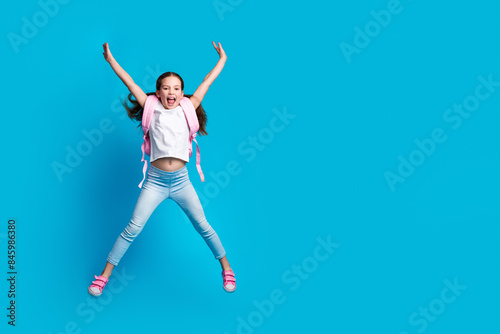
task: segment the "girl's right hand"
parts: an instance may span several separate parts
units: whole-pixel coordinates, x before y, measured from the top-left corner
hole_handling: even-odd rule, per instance
[[[108,43],[103,44],[103,46],[104,51],[103,54],[106,61],[109,62],[113,59],[113,57],[110,50],[109,49]]]

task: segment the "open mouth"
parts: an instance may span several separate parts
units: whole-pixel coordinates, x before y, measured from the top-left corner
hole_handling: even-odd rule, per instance
[[[172,105],[174,104],[176,100],[175,97],[167,97],[167,103],[168,105]]]

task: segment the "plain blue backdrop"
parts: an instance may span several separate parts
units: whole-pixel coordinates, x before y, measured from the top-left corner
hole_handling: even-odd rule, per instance
[[[276,2],[258,0],[176,1],[22,1],[4,3],[2,19],[2,102],[5,121],[2,131],[2,228],[0,232],[2,333],[277,333],[491,333],[499,331],[499,180],[500,62],[498,6],[486,0],[463,3],[401,0]],[[161,203],[117,267],[107,292],[97,300],[86,292],[94,274],[100,274],[114,242],[129,220],[140,192],[142,134],[119,103],[129,92],[102,57],[102,44],[108,42],[116,60],[146,92],[153,91],[156,77],[167,70],[179,73],[185,81],[185,93],[192,93],[219,59],[211,41],[221,42],[229,59],[202,102],[208,116],[208,136],[198,137],[206,181],[202,184],[196,170],[194,155],[188,166],[191,181],[203,201],[206,217],[219,235],[237,279],[237,289],[232,295],[223,291],[220,265],[179,207],[172,200]],[[7,219],[16,219],[16,327],[8,326]],[[79,158],[68,158],[71,150],[80,151]],[[95,133],[93,144],[87,133]]]

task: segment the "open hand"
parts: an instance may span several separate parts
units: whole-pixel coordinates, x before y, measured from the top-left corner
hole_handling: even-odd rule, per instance
[[[110,50],[109,49],[108,43],[104,43],[103,46],[104,51],[103,53],[105,60],[109,62],[109,61],[113,59],[113,57]]]
[[[222,47],[220,41],[218,44],[218,48],[217,46],[213,40],[214,49],[215,48],[219,55],[221,59],[227,59],[227,57]]]

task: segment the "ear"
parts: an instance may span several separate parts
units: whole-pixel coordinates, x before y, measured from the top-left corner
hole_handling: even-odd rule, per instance
[[[185,92],[181,91],[181,100],[184,96],[184,93]]]
[[[159,98],[160,98],[160,95],[158,89],[156,92],[156,97]]]

